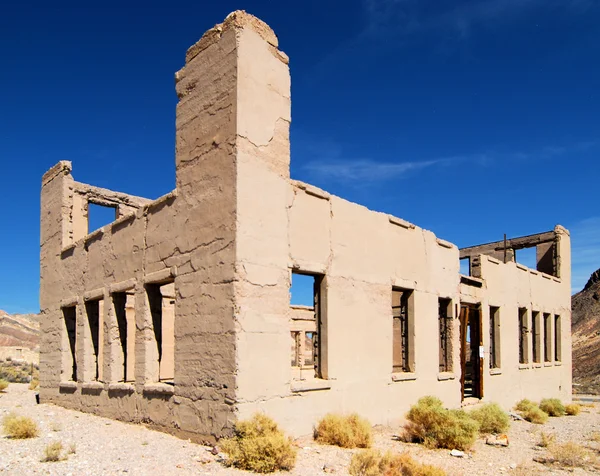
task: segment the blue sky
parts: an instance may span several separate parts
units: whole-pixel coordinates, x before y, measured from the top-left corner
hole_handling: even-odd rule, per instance
[[[600,209],[598,205],[600,133],[600,2],[595,0],[486,0],[475,1],[377,0],[258,2],[52,2],[5,2],[0,11],[0,152],[3,211],[0,232],[0,308],[12,313],[38,311],[39,263],[39,196],[41,175],[58,160],[72,160],[76,180],[155,199],[174,188],[174,73],[183,65],[186,48],[234,9],[244,9],[268,22],[279,36],[280,48],[289,55],[292,78],[292,176],[364,205],[402,217],[462,246],[552,229],[558,222],[571,230],[573,249],[573,292],[580,290],[591,272],[600,267]]]

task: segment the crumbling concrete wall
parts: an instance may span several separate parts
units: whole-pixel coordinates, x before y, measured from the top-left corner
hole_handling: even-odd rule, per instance
[[[459,312],[462,301],[481,305],[485,340],[488,305],[501,306],[502,372],[484,373],[484,399],[509,405],[522,396],[563,396],[570,382],[568,270],[570,266],[568,236],[561,228],[561,278],[548,276],[478,255],[482,276],[465,283],[459,272],[459,248],[399,218],[366,209],[289,177],[290,80],[287,55],[278,50],[277,38],[266,24],[242,12],[235,12],[188,50],[185,67],[177,73],[176,190],[154,202],[77,183],[68,162],[59,163],[44,175],[42,186],[41,254],[41,301],[42,311],[41,400],[125,420],[150,422],[160,428],[205,440],[230,434],[235,421],[262,409],[294,434],[309,433],[316,420],[329,411],[356,411],[376,423],[397,423],[412,403],[425,394],[436,395],[452,408],[462,405]],[[563,363],[520,369],[514,312],[521,306],[562,315]],[[407,329],[409,369],[394,372],[394,335],[392,291],[407,293],[410,319]],[[313,309],[290,306],[290,287],[292,271],[318,276],[318,302]],[[314,329],[317,370],[293,369],[293,331]],[[87,203],[98,203],[116,207],[118,220],[88,235]],[[441,298],[448,310],[450,369],[439,372],[439,319]],[[299,346],[304,353],[310,340]]]

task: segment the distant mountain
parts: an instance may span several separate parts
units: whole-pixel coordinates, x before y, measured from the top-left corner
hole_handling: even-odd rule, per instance
[[[572,297],[572,327],[573,349],[573,374],[574,392],[579,393],[591,393],[600,394],[600,268],[592,274],[584,289]]]
[[[40,334],[39,315],[35,314],[19,314],[11,315],[0,309],[0,347],[12,346],[25,347],[34,350],[39,350]]]

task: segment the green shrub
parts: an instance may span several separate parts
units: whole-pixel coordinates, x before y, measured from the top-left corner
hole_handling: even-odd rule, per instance
[[[59,441],[48,444],[44,451],[44,456],[41,461],[44,462],[57,462],[62,460],[61,454],[63,449],[63,444]]]
[[[574,416],[578,415],[581,411],[581,406],[577,404],[567,404],[565,407],[565,411],[567,415]]]
[[[539,408],[550,416],[557,417],[563,416],[565,413],[565,407],[559,399],[555,398],[550,398],[548,399],[542,399],[539,405]]]
[[[532,423],[537,424],[545,424],[548,419],[548,414],[543,411],[537,406],[534,406],[520,413],[524,419]]]
[[[479,424],[465,412],[461,410],[448,410],[443,407],[441,401],[434,397],[424,397],[418,400],[417,404],[412,406],[406,416],[408,422],[405,426],[405,437],[408,441],[419,442],[430,448],[467,449],[475,442],[479,429]]]
[[[18,416],[12,412],[3,419],[3,429],[7,436],[14,439],[24,439],[37,437],[39,432],[37,425],[33,420],[27,417]]]
[[[510,419],[508,414],[496,403],[487,403],[471,411],[469,415],[479,423],[479,430],[481,434],[504,433],[510,428]]]
[[[0,392],[4,392],[4,391],[8,386],[9,384],[10,383],[3,379],[0,379]]]
[[[324,416],[317,425],[314,432],[314,439],[319,443],[338,446],[345,448],[369,448],[372,443],[372,431],[371,424],[365,419],[356,414],[353,414],[345,416],[331,413]]]
[[[220,444],[223,451],[227,454],[226,465],[260,473],[268,473],[280,470],[289,470],[293,468],[296,460],[296,451],[290,438],[285,436],[274,421],[265,415],[258,413],[249,420],[236,422],[234,437],[221,440]]]
[[[369,449],[357,453],[353,455],[349,469],[350,476],[445,476],[446,473],[440,468],[434,466],[421,464],[413,460],[407,453],[395,454],[388,452],[382,455],[379,450]]]
[[[516,411],[520,412],[524,412],[531,408],[532,407],[537,407],[537,404],[527,399],[523,399],[517,403],[514,408]]]

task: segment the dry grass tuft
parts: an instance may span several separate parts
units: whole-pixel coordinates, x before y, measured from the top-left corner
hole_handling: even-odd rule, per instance
[[[324,416],[318,423],[314,432],[314,439],[319,443],[338,446],[345,448],[369,448],[372,443],[372,431],[371,424],[365,419],[356,414],[353,414],[345,416],[331,413]]]
[[[557,435],[553,434],[542,432],[541,431],[540,440],[538,443],[538,446],[546,448],[550,446],[555,442],[556,436]]]
[[[595,462],[595,458],[591,451],[578,444],[571,442],[560,444],[553,444],[548,448],[552,458],[553,462],[563,467],[571,468],[578,467],[585,467]]]
[[[263,414],[256,414],[249,420],[236,422],[234,437],[221,440],[221,448],[227,455],[226,465],[259,473],[268,473],[280,470],[290,470],[294,467],[296,458],[296,451],[290,438],[285,436],[272,419]]]
[[[581,406],[578,404],[567,404],[565,407],[566,414],[571,416],[575,416],[579,414],[581,411]]]
[[[540,409],[550,416],[555,417],[559,417],[565,415],[565,407],[559,399],[555,398],[550,398],[548,399],[542,399],[539,405]]]
[[[37,425],[31,418],[21,416],[11,413],[4,418],[3,423],[3,429],[7,436],[14,439],[24,439],[37,437],[39,433]]]
[[[508,414],[496,403],[489,403],[483,405],[476,409],[472,410],[469,414],[469,416],[479,423],[479,431],[483,434],[495,434],[504,433],[510,428],[510,419]]]
[[[36,379],[32,379],[29,385],[29,390],[35,390],[39,385],[39,381]]]
[[[416,462],[408,453],[394,454],[388,452],[382,455],[379,450],[371,449],[364,450],[353,455],[349,469],[349,474],[353,476],[444,476],[446,472],[440,468],[430,465],[426,465]]]
[[[600,442],[600,431],[593,431],[589,436],[590,441],[596,442]]]
[[[7,387],[8,387],[9,383],[9,382],[3,379],[0,379],[0,392],[4,392]]]
[[[449,410],[444,408],[441,401],[434,397],[427,396],[418,400],[417,404],[412,406],[406,416],[409,421],[405,426],[404,438],[408,441],[422,443],[429,448],[441,448],[465,450],[475,442],[479,431],[479,423],[473,419],[465,412],[461,410]]]
[[[60,461],[64,459],[61,454],[63,450],[63,446],[61,442],[57,441],[49,444],[44,451],[44,457],[40,460],[43,462],[56,462]]]

